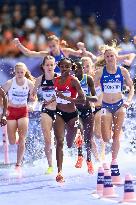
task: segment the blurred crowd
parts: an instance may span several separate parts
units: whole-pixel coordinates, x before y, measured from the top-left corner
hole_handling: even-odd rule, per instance
[[[33,4],[32,4],[27,7],[23,4],[17,4],[13,5],[3,4],[0,9],[0,57],[15,57],[21,55],[20,51],[14,46],[12,41],[14,37],[18,37],[23,45],[29,49],[38,51],[47,49],[47,37],[52,34],[54,34],[60,38],[66,41],[69,47],[76,48],[76,43],[80,41],[85,43],[88,50],[96,53],[98,48],[101,44],[108,43],[109,45],[112,39],[116,39],[120,45],[125,51],[134,52],[135,48],[130,31],[126,28],[123,29],[118,27],[117,23],[113,19],[109,19],[105,22],[105,26],[99,25],[97,21],[97,16],[91,13],[86,22],[79,16],[77,16],[75,12],[70,10],[66,10],[59,12],[59,10],[51,7],[47,3],[43,3],[38,6]]]

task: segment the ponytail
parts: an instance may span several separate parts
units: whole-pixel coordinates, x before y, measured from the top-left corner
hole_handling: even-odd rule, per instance
[[[65,40],[61,40],[60,42],[60,46],[64,48],[67,47],[68,47],[68,45],[66,41]]]
[[[32,76],[30,71],[28,70],[26,70],[26,72],[25,77],[34,83],[35,82],[35,78]]]
[[[118,41],[114,40],[113,39],[112,44],[111,46],[107,45],[101,45],[99,48],[99,52],[100,50],[101,55],[97,57],[97,61],[96,61],[95,65],[99,67],[99,66],[103,66],[107,63],[106,62],[104,58],[104,55],[106,51],[110,50],[114,52],[116,56],[118,56],[118,52],[122,49],[118,46],[117,47],[117,42]]]

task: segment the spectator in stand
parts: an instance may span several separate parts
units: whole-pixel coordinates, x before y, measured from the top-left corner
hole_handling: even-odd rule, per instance
[[[100,26],[96,26],[92,28],[89,28],[89,30],[86,34],[85,37],[84,41],[85,39],[85,44],[87,45],[87,49],[90,50],[94,50],[94,48],[97,52],[99,46],[103,44],[104,44],[104,42],[101,36],[101,31],[99,27]]]
[[[59,17],[58,16],[54,16],[52,19],[52,26],[50,27],[50,31],[54,33],[55,35],[60,37],[61,35],[62,26],[61,25],[61,21]]]
[[[55,17],[55,13],[53,9],[49,9],[45,15],[40,19],[40,24],[42,28],[42,29],[46,30],[50,30],[53,24],[53,17]]]
[[[122,42],[121,42],[120,46],[122,49],[123,50],[130,52],[134,52],[135,51],[135,47],[131,41],[131,36],[130,31],[129,31],[126,29],[123,34]]]
[[[27,19],[26,17],[24,24],[26,30],[27,28],[27,30],[32,32],[36,27],[37,26],[37,22],[39,19],[37,15],[37,10],[35,5],[32,5],[29,10],[29,13]]]
[[[19,8],[15,10],[14,11],[12,15],[12,27],[17,29],[21,28],[21,26],[24,22],[23,17],[21,13],[21,7],[19,10]]]
[[[42,5],[41,3],[39,15],[37,16],[40,16],[40,19],[46,14],[49,8],[49,5],[47,3],[43,3]]]
[[[70,10],[68,10],[64,12],[62,19],[62,26],[65,27],[66,26],[71,29],[75,28],[75,17],[72,11]]]
[[[76,43],[80,41],[83,41],[84,37],[84,28],[82,19],[80,17],[76,17],[78,18],[75,18],[75,28],[72,30],[71,35],[72,40]]]
[[[11,29],[6,29],[3,33],[4,39],[5,40],[1,41],[1,43],[0,47],[2,48],[1,52],[1,56],[5,57],[10,56],[11,58],[11,56],[13,57],[17,55],[18,54],[18,50],[14,47],[14,45],[12,41],[13,35],[13,33]]]
[[[29,34],[28,34],[30,42],[29,40],[29,44],[31,42],[32,45],[33,43],[33,48],[31,49],[30,47],[30,50],[37,50],[37,51],[41,50],[45,50],[46,45],[47,41],[46,43],[46,38],[42,31],[41,27],[38,25],[37,26],[33,32]],[[24,44],[23,41],[22,43]],[[27,45],[26,47],[28,48]]]
[[[1,10],[1,12],[2,24],[5,26],[10,26],[11,24],[11,18],[10,9],[8,5],[9,4],[5,4],[5,6],[4,4]]]

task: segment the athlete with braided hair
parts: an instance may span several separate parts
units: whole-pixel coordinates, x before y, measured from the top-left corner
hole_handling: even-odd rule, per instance
[[[56,117],[54,129],[56,140],[56,157],[58,170],[58,174],[56,178],[57,183],[58,182],[63,182],[64,178],[62,174],[63,154],[63,142],[64,140],[65,126],[67,131],[66,138],[68,148],[71,148],[77,131],[77,126],[76,126],[78,119],[78,113],[75,104],[80,103],[84,103],[85,101],[85,96],[82,90],[79,82],[76,77],[70,75],[71,68],[72,70],[74,66],[73,64],[69,58],[64,58],[59,61],[58,65],[60,69],[61,73],[61,76],[57,77],[54,82],[57,97],[56,98],[57,105],[56,110]]]

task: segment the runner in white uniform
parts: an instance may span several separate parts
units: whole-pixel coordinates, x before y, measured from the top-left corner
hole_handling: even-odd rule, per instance
[[[7,81],[3,86],[3,88],[8,95],[8,101],[7,120],[7,129],[9,141],[10,144],[15,144],[16,142],[16,131],[18,131],[19,138],[18,142],[17,157],[16,169],[17,167],[19,168],[22,162],[25,149],[25,138],[27,133],[28,127],[28,112],[27,103],[29,92],[31,96],[33,88],[32,78],[25,64],[20,62],[15,65],[15,75],[12,79]],[[30,78],[32,80],[30,80],[26,78]]]

